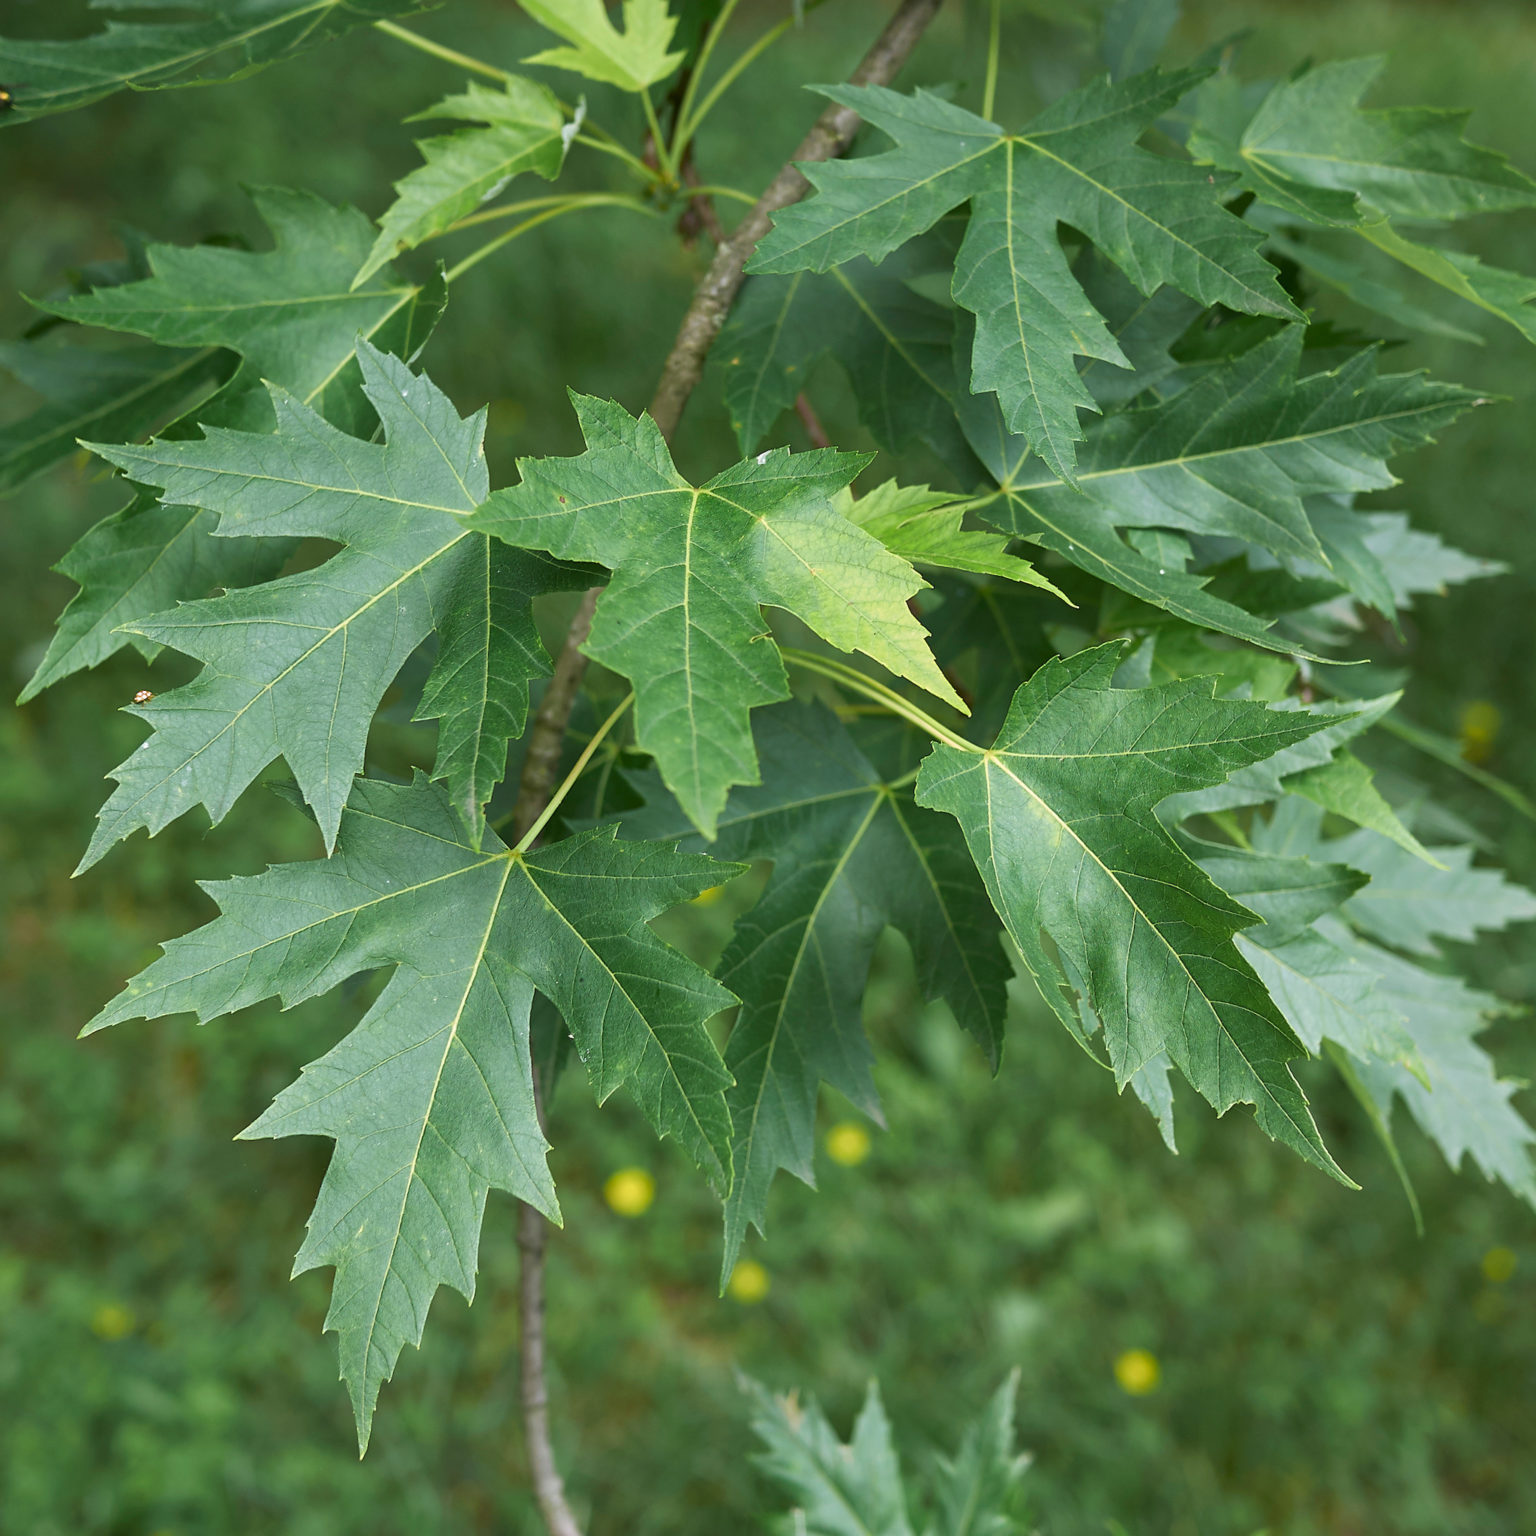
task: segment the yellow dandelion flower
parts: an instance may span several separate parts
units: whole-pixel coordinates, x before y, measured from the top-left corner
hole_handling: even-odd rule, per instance
[[[755,1305],[765,1298],[771,1286],[770,1276],[762,1264],[752,1259],[744,1259],[737,1263],[727,1285],[727,1292],[737,1301],[746,1305]]]
[[[1147,1395],[1157,1390],[1160,1382],[1161,1368],[1156,1356],[1146,1349],[1134,1348],[1123,1352],[1115,1359],[1113,1369],[1117,1382],[1126,1393],[1133,1396]]]
[[[647,1171],[638,1167],[627,1167],[616,1171],[604,1183],[604,1198],[612,1211],[627,1218],[636,1218],[644,1214],[653,1203],[656,1189],[654,1177]]]
[[[848,1167],[857,1166],[867,1158],[871,1149],[871,1136],[863,1124],[852,1121],[842,1121],[831,1127],[826,1134],[824,1143],[827,1153],[835,1162]]]
[[[132,1312],[120,1303],[110,1302],[99,1305],[94,1311],[90,1320],[91,1330],[100,1338],[107,1341],[121,1340],[131,1334],[136,1326],[136,1320]]]
[[[1479,700],[1468,703],[1461,712],[1459,732],[1461,752],[1463,759],[1474,764],[1482,763],[1490,757],[1499,734],[1502,721],[1501,712],[1492,702]]]
[[[1484,1254],[1481,1261],[1482,1274],[1487,1281],[1493,1284],[1503,1284],[1511,1278],[1517,1266],[1517,1255],[1510,1249],[1503,1246],[1494,1246]]]

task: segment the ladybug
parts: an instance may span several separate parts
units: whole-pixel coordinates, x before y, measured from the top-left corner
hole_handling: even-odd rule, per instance
[[[0,83],[0,113],[7,112],[15,109],[16,105],[14,93],[15,88]]]

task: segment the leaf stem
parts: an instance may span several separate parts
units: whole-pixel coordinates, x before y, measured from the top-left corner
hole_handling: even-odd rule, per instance
[[[1001,20],[1001,0],[990,0],[989,40],[982,109],[981,115],[990,121],[993,117],[1000,62]]]
[[[509,72],[433,41],[389,20],[379,20],[373,23],[375,29],[418,50],[483,76],[505,82],[514,78]]]
[[[689,118],[700,81],[707,68],[718,41],[737,7],[738,0],[723,0],[721,7],[707,30],[696,59],[688,75],[688,81],[675,116],[672,152],[674,160],[680,164],[687,144],[684,130]]]
[[[757,200],[749,194],[736,188],[719,184],[689,185],[689,193],[691,197],[715,196],[724,197],[750,205]]]
[[[986,750],[952,732],[916,705],[885,685],[852,667],[827,657],[789,647],[780,647],[785,660],[838,683],[884,706],[888,711],[905,719],[947,745],[972,754],[983,754]]]
[[[653,217],[652,211],[635,201],[615,195],[593,194],[583,196],[591,200],[562,200],[560,206],[547,208],[482,245],[445,273],[445,280],[451,284],[492,253],[532,229],[562,215],[586,207],[616,204]]]
[[[704,120],[722,96],[757,58],[797,24],[799,20],[793,15],[771,27],[751,44],[734,60],[707,94],[697,109],[690,114],[690,106],[693,94],[691,89],[680,108],[673,151],[679,158]],[[823,4],[826,0],[807,0],[801,11],[803,15]],[[702,54],[693,77],[699,79],[706,59]]]
[[[649,89],[645,89],[640,94],[647,124],[664,179],[670,185],[676,185],[679,180],[676,166],[661,127]]]
[[[580,754],[563,781],[550,797],[538,816],[524,833],[512,851],[515,855],[525,853],[532,845],[578,780],[603,740],[633,704],[635,696],[632,690],[598,728]]]
[[[611,137],[592,137],[587,131],[577,135],[574,142],[618,159],[652,185],[664,181],[660,173]],[[597,125],[588,123],[587,128],[595,129]]]
[[[561,212],[590,207],[615,206],[654,216],[654,211],[638,199],[624,194],[608,193],[566,193],[527,199],[479,211],[464,217],[431,238],[438,238],[502,218],[537,209],[556,209]]]

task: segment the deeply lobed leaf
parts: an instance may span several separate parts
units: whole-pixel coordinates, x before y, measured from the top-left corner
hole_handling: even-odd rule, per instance
[[[517,546],[608,566],[614,576],[598,603],[586,653],[630,679],[636,691],[636,736],[695,825],[711,838],[730,786],[759,780],[749,711],[789,695],[783,663],[762,619],[761,606],[768,603],[793,613],[834,646],[863,653],[957,707],[965,708],[928,651],[926,633],[906,605],[923,584],[910,566],[841,514],[834,499],[868,461],[865,456],[824,450],[794,456],[781,448],[742,462],[695,488],[678,473],[660,433],[648,416],[636,419],[614,403],[573,395],[588,449],[576,458],[521,460],[522,484],[493,494],[467,523]]]
[[[478,849],[440,789],[363,780],[354,787],[332,857],[209,886],[222,916],[176,941],[87,1027],[92,1031],[133,1018],[192,1012],[201,1023],[276,995],[288,1006],[326,992],[361,970],[396,967],[387,988],[353,1032],[281,1094],[244,1136],[326,1135],[338,1142],[294,1272],[329,1264],[337,1270],[327,1329],[337,1332],[362,1444],[366,1444],[378,1392],[406,1343],[419,1343],[432,1296],[442,1283],[472,1296],[480,1225],[488,1189],[505,1189],[559,1220],[530,1078],[529,1013],[535,987],[560,1009],[599,1101],[626,1085],[659,1134],[674,1136],[724,1192],[730,1181],[730,1131],[723,1091],[730,1081],[703,1024],[735,998],[649,931],[647,920],[737,872],[738,868],[658,845],[616,842],[610,830],[586,832],[527,857],[507,850],[491,833]]]

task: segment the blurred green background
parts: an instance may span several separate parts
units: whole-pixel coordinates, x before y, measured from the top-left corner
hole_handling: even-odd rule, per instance
[[[1021,996],[997,1080],[947,1021],[914,1006],[905,954],[890,946],[866,1004],[890,1128],[853,1167],[823,1156],[819,1195],[785,1179],[774,1196],[771,1242],[751,1242],[767,1293],[717,1300],[718,1214],[699,1178],[618,1099],[598,1113],[579,1081],[566,1081],[553,1111],[554,1164],[568,1225],[551,1245],[550,1310],[558,1449],[593,1536],[751,1532],[777,1500],[756,1484],[734,1369],[818,1393],[841,1426],[876,1373],[910,1459],[951,1448],[958,1426],[1016,1363],[1034,1520],[1049,1534],[1508,1536],[1536,1525],[1536,1245],[1532,1214],[1473,1174],[1455,1177],[1406,1124],[1401,1137],[1428,1223],[1420,1240],[1382,1152],[1327,1082],[1310,1083],[1329,1140],[1366,1191],[1350,1194],[1269,1145],[1243,1114],[1221,1122],[1185,1101],[1179,1159],[1166,1154],[1149,1119]],[[440,1293],[422,1352],[406,1351],[361,1466],[323,1319],[330,1275],[286,1276],[330,1148],[321,1142],[232,1143],[278,1089],[357,1020],[364,997],[338,994],[283,1015],[270,1005],[203,1029],[170,1019],[75,1041],[76,1029],[167,938],[211,915],[193,882],[313,853],[307,824],[257,790],[212,834],[181,823],[70,881],[108,769],[140,736],[119,705],[187,675],[175,656],[148,668],[130,652],[0,718],[5,1027],[0,1039],[0,1532],[5,1536],[324,1536],[536,1532],[516,1417],[513,1206],[491,1197],[475,1307]],[[454,70],[371,33],[228,86],[115,99],[4,135],[0,334],[14,336],[65,269],[114,254],[119,224],[181,243],[229,233],[262,244],[241,184],[297,184],[381,213],[391,181],[417,163],[403,118],[462,81]],[[493,465],[575,447],[567,384],[642,405],[707,249],[684,251],[667,220],[584,213],[531,234],[459,284],[425,361],[463,407],[491,400]],[[1536,595],[1531,349],[1489,322],[1486,347],[1409,341],[1391,363],[1432,367],[1511,398],[1399,466],[1407,484],[1376,500],[1515,572],[1422,604],[1376,654],[1415,668],[1409,716],[1453,737],[1468,705],[1493,703],[1502,721],[1487,766],[1534,790],[1530,650]],[[1174,36],[1174,59],[1250,25],[1243,72],[1274,75],[1305,57],[1392,56],[1379,101],[1473,106],[1471,133],[1532,169],[1536,8],[1516,0],[1198,0]],[[864,0],[834,0],[752,74],[704,134],[704,175],[757,188],[816,110],[792,85],[842,76],[887,9]],[[14,691],[28,675],[71,584],[42,572],[119,494],[82,461],[62,468],[10,502],[0,535],[0,633]],[[1093,56],[1079,5],[1013,3],[1000,105],[1015,116],[1071,85]],[[1447,771],[1417,761],[1411,769],[1528,883],[1536,878],[1536,829]],[[504,64],[539,46],[509,0],[456,0],[421,29]],[[985,17],[951,0],[906,83],[977,80]],[[1521,930],[1464,957],[1477,979],[1526,1004],[1536,998],[1536,961]],[[1473,221],[1452,236],[1495,263],[1532,269],[1536,217]],[[685,467],[713,469],[734,456],[714,385],[705,383],[680,446]],[[389,772],[430,758],[431,733],[394,723],[376,733],[374,760]],[[627,1219],[604,1203],[604,1180],[626,1166],[654,1175],[655,1204]],[[0,5],[12,34],[96,24],[65,6]],[[1531,1024],[1517,1016],[1489,1035],[1508,1073],[1536,1074]],[[860,439],[841,379],[827,369],[811,389],[840,444]],[[1157,1357],[1156,1390],[1130,1394],[1112,1367],[1131,1348]],[[719,906],[675,930],[702,950],[723,937]],[[740,38],[783,13],[783,0],[743,4]],[[601,121],[639,137],[628,106],[594,92]]]

